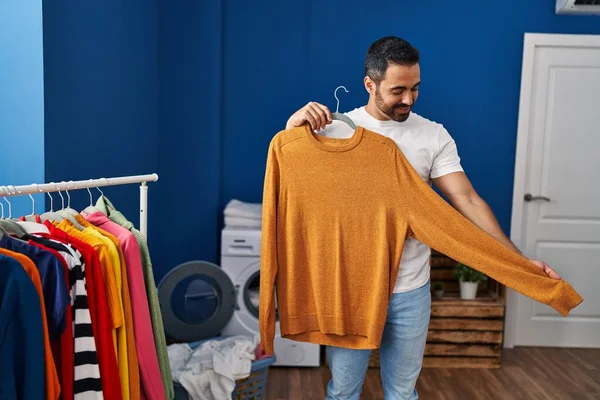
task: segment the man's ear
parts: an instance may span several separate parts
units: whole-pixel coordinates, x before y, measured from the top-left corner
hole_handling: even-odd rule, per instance
[[[376,84],[369,76],[365,76],[364,81],[365,88],[367,92],[371,95],[375,94],[376,88]]]

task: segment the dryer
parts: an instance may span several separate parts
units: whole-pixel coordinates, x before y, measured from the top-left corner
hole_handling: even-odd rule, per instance
[[[260,336],[258,322],[258,299],[260,276],[260,251],[261,231],[256,229],[236,229],[224,228],[222,232],[221,267],[207,261],[190,261],[177,266],[164,276],[158,287],[160,304],[166,335],[169,340],[189,342],[207,339],[220,335],[233,335]],[[274,343],[276,362],[272,365],[281,366],[320,366],[320,345],[281,338],[278,321],[276,322],[276,332]]]

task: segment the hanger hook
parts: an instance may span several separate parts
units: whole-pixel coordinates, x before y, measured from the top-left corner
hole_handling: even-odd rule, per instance
[[[15,186],[11,185],[8,185],[8,189],[10,190],[11,195],[19,194],[23,193],[21,191],[17,190]]]
[[[5,219],[4,210],[4,205],[0,200],[1,215],[0,219]],[[1,197],[4,199],[4,196],[0,196]],[[0,189],[2,188],[1,186]]]
[[[59,195],[61,198],[61,204],[62,208],[60,209],[64,209],[64,198],[59,187],[57,183],[52,182],[52,183],[57,191]]]
[[[65,189],[64,190],[67,196],[67,208],[70,208],[70,195],[68,191],[69,187],[67,182],[63,181],[60,183],[65,185]],[[64,206],[63,207],[64,209]]]
[[[71,208],[70,203],[71,203],[71,199],[70,195],[68,191],[69,187],[69,184],[72,184],[75,189],[77,189],[77,187],[75,183],[72,180],[68,182],[65,182],[65,184],[67,188],[65,191],[68,197],[68,201],[67,208]]]
[[[104,197],[104,192],[103,194],[102,190],[98,187],[95,188],[100,192],[102,197]],[[108,186],[109,184],[110,186],[110,183],[108,179],[106,178],[99,178],[105,180]]]
[[[6,192],[10,195],[13,195],[17,193],[14,189],[14,186],[10,185],[4,187]],[[9,214],[8,218],[11,219],[13,218],[12,213],[12,203],[9,202]],[[12,190],[11,187],[13,188]]]
[[[338,97],[337,96],[337,92],[341,87],[346,93],[350,93],[349,92],[344,86],[338,86],[335,90],[334,92],[334,96],[337,102],[336,111],[337,114],[339,111],[339,107],[340,101]]]
[[[51,192],[46,192],[48,196],[50,199],[50,212],[54,212],[53,205],[53,198],[50,193]]]
[[[11,195],[21,194],[22,193],[21,191],[16,189],[16,187],[12,185],[8,185],[8,189],[10,190]]]
[[[31,214],[32,216],[35,215],[35,200],[31,193],[29,196],[32,201],[32,212]],[[39,189],[38,185],[34,183],[33,182],[32,186],[35,186],[37,190],[41,193],[42,193],[41,189]]]
[[[8,204],[9,208],[9,213],[8,218],[11,219],[12,219],[12,204],[7,200],[6,196],[3,196],[4,201]],[[9,195],[11,194],[6,186],[1,186],[2,190],[7,194],[5,195]]]
[[[86,188],[89,194],[90,200],[90,207],[93,207],[93,197],[89,187],[87,188]],[[93,182],[93,179],[90,179],[90,182]]]

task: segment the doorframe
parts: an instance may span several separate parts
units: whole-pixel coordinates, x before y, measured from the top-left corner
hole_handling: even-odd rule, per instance
[[[529,151],[532,101],[532,90],[534,83],[535,54],[538,47],[599,47],[600,36],[596,35],[576,34],[562,34],[524,33],[523,51],[517,133],[512,208],[510,240],[523,252],[526,224],[523,224],[526,214],[524,206],[523,197],[526,192],[528,179],[529,163],[527,156]],[[519,310],[518,301],[518,294],[510,288],[506,288],[506,309],[504,347],[511,348],[515,347],[516,329],[516,323]]]

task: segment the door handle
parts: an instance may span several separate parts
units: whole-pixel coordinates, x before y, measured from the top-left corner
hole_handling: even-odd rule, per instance
[[[551,200],[550,198],[542,196],[534,196],[528,193],[524,195],[524,200],[528,202],[538,200],[547,201],[545,202],[550,202]]]

